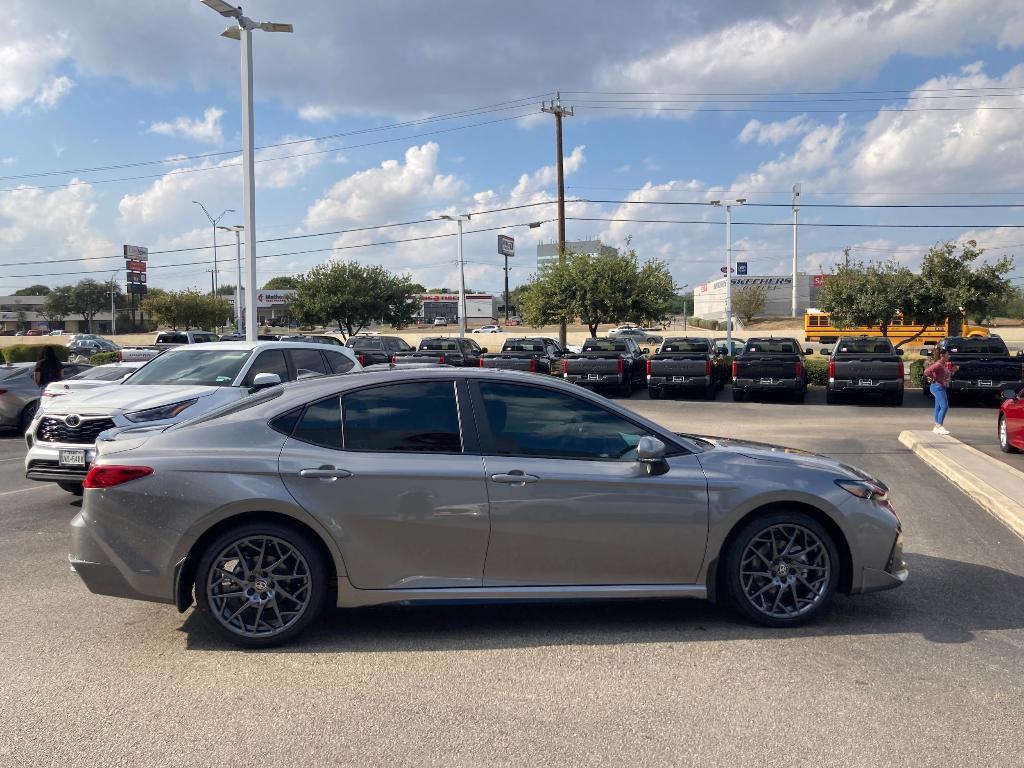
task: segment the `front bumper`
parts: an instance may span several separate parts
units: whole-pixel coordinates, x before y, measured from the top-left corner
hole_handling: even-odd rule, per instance
[[[83,481],[96,457],[96,451],[95,446],[77,445],[65,445],[57,443],[44,443],[34,440],[25,458],[26,478],[30,480],[56,482],[79,482]],[[85,467],[68,467],[59,465],[60,449],[85,449]]]

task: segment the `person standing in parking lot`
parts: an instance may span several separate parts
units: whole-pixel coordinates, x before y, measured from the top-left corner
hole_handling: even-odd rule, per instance
[[[935,402],[933,432],[937,434],[948,435],[949,431],[944,427],[943,423],[949,409],[948,392],[951,376],[959,367],[949,363],[949,354],[947,350],[936,347],[932,358],[933,362],[924,370],[925,379],[930,382],[930,390]]]
[[[53,382],[60,381],[62,377],[62,366],[59,360],[58,360],[52,347],[47,346],[42,350],[40,354],[34,370],[34,380],[40,387],[44,388],[49,384]]]

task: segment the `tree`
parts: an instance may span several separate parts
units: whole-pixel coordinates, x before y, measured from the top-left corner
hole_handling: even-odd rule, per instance
[[[749,285],[734,291],[732,298],[732,307],[735,314],[745,323],[749,323],[764,310],[767,298],[767,290],[764,286],[756,285]]]
[[[996,308],[1012,294],[1013,287],[1004,276],[1014,268],[1013,258],[1005,257],[993,263],[982,262],[975,264],[985,252],[978,248],[976,241],[971,240],[959,245],[950,242],[934,245],[923,258],[921,272],[922,283],[917,316],[919,320],[940,323],[946,318],[958,325],[964,317],[980,322],[992,315]],[[959,333],[959,327],[952,330]]]
[[[275,276],[266,282],[263,287],[263,290],[288,290],[297,289],[300,278],[291,276]]]
[[[109,305],[110,297],[110,290],[108,286],[90,278],[86,278],[78,282],[71,291],[71,297],[70,312],[76,314],[80,314],[87,324],[88,332],[93,332],[92,322],[95,315]]]
[[[50,325],[62,322],[71,313],[73,286],[59,286],[48,293],[41,309],[41,313]]]
[[[847,328],[860,325],[880,326],[881,336],[887,336],[889,327],[895,319],[902,316],[917,317],[921,290],[920,277],[894,260],[878,263],[866,264],[860,261],[851,261],[847,250],[847,262],[837,268],[832,277],[824,283],[819,293],[818,303],[820,307],[831,315],[833,325],[839,328]]]
[[[289,305],[290,310],[305,324],[334,322],[343,335],[352,336],[376,320],[400,328],[411,323],[420,305],[415,296],[417,286],[405,275],[396,275],[378,265],[366,266],[354,261],[338,261],[316,266],[307,274],[299,279],[297,290]]]
[[[221,296],[234,297],[235,293],[235,285],[221,285],[217,287],[216,296]]]
[[[46,296],[50,294],[51,290],[48,286],[40,284],[37,284],[16,290],[13,294],[15,296]]]
[[[140,306],[159,324],[176,328],[200,328],[211,330],[224,323],[231,314],[231,306],[227,301],[191,289],[180,291],[171,291],[149,294]]]
[[[666,264],[658,259],[641,264],[633,249],[625,253],[611,252],[592,257],[585,254],[568,254],[565,264],[554,263],[546,267],[527,284],[520,303],[524,319],[528,324],[536,326],[552,323],[574,323],[577,318],[588,326],[591,335],[596,335],[600,323],[627,321],[639,322],[662,319],[666,316],[674,296],[674,284]]]

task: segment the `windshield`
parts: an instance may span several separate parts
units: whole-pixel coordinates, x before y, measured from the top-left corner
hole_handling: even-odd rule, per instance
[[[583,352],[592,351],[622,352],[627,351],[627,347],[624,343],[615,341],[610,339],[591,339],[584,343],[582,350]]]
[[[230,386],[252,353],[248,350],[222,350],[205,348],[207,349],[189,349],[167,353],[154,359],[139,369],[129,380],[132,385],[165,385],[170,384],[208,386]]]
[[[1001,340],[957,338],[950,338],[945,346],[950,353],[976,353],[998,355],[1009,355],[1008,350]]]
[[[10,379],[27,372],[31,366],[24,366],[20,367],[14,367],[10,368],[0,367],[0,381]]]
[[[870,339],[841,339],[836,349],[836,354],[886,354],[890,355],[894,354],[894,350],[890,342],[886,340]]]
[[[116,366],[98,366],[86,370],[73,376],[69,377],[69,380],[92,380],[115,381],[120,379],[134,372],[135,368]]]

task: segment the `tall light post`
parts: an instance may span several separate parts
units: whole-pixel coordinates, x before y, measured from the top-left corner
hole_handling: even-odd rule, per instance
[[[688,329],[687,312],[686,301],[684,296],[683,314],[684,324],[684,337],[687,336]],[[676,292],[683,291],[690,286],[688,284],[682,284],[684,285],[674,287]]]
[[[234,232],[236,240],[236,268],[237,274],[235,296],[235,304],[236,332],[242,333],[241,283],[242,275],[240,249],[240,234],[244,229],[244,225],[233,225],[231,226],[219,226],[218,228],[224,231]]]
[[[732,302],[732,261],[731,220],[731,207],[740,206],[746,202],[746,198],[736,198],[729,200],[713,200],[709,202],[714,206],[724,206],[726,211],[726,262],[725,266],[726,284],[726,306],[725,310],[726,320],[726,331],[727,349],[732,353],[732,329],[733,325]]]
[[[798,299],[797,282],[798,260],[798,221],[799,201],[801,190],[801,183],[795,183],[792,189],[793,196],[792,201],[793,227],[792,236],[792,317],[798,317]]]
[[[110,279],[111,320],[111,336],[116,335],[116,322],[115,299],[115,278],[120,269],[120,268],[112,271]]]
[[[223,211],[215,218],[211,215],[203,204],[193,199],[193,203],[199,205],[203,212],[210,222],[213,232],[213,291],[212,295],[216,298],[217,274],[217,238],[216,234],[220,220],[229,212],[233,213],[235,209],[227,209]]]
[[[255,247],[256,237],[255,216],[254,159],[253,155],[254,131],[252,104],[253,91],[252,74],[252,30],[259,29],[269,32],[293,32],[293,25],[285,23],[255,22],[242,14],[241,8],[232,6],[222,0],[201,0],[206,5],[224,17],[233,18],[237,26],[229,26],[221,35],[241,42],[241,85],[243,157],[243,193],[244,225],[247,236],[247,255],[248,289],[246,293],[246,341],[255,342],[257,330]]]
[[[454,215],[442,215],[441,218],[447,220],[457,222],[458,228],[458,254],[459,276],[459,316],[458,321],[460,338],[465,337],[466,321],[466,303],[463,246],[463,223],[470,220],[472,214],[458,214]]]

